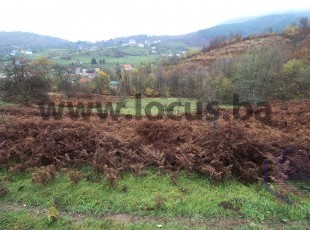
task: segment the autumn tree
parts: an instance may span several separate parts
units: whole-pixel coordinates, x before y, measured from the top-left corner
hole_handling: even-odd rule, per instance
[[[278,47],[262,46],[264,47],[257,48],[250,51],[241,56],[236,63],[236,71],[232,77],[233,87],[234,92],[240,95],[245,100],[256,101],[265,100],[271,98],[276,95],[281,88],[280,85],[282,84],[281,75],[282,64],[286,61],[287,57],[283,47]]]
[[[7,78],[3,79],[2,80],[0,88],[2,92],[4,101],[13,102],[24,102],[45,101],[49,99],[47,93],[50,89],[49,68],[49,63],[42,59],[35,60],[32,62],[26,59],[13,57],[11,63],[6,66],[5,70]]]
[[[285,36],[292,39],[297,37],[298,35],[298,26],[297,28],[296,24],[292,24],[290,25],[284,29],[283,33],[284,35]]]
[[[71,69],[67,67],[59,64],[55,64],[53,68],[54,72],[53,73],[54,78],[54,82],[58,90],[59,90],[65,94],[68,98],[72,95],[74,94],[74,82],[72,78],[72,70],[69,70]]]
[[[101,94],[109,92],[110,76],[110,75],[103,71],[99,71],[97,75],[92,81],[92,82],[91,86],[93,91],[99,94]]]
[[[52,74],[53,66],[53,62],[48,59],[49,58],[44,57],[40,57],[36,59],[34,59],[31,63],[30,68],[34,70],[41,76],[45,78],[50,78]]]

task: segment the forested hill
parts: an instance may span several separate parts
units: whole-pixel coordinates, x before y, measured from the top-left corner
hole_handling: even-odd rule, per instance
[[[28,48],[32,49],[41,48],[68,48],[76,45],[74,44],[76,43],[62,39],[54,37],[36,34],[35,33],[23,32],[0,32],[0,50],[5,51],[3,50],[7,50],[9,51],[15,48]]]

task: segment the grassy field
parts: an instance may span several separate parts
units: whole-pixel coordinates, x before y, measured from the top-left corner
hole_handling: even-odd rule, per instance
[[[32,55],[32,58],[36,58],[41,56],[48,57],[52,60],[58,63],[63,64],[79,63],[83,63],[83,65],[91,65],[91,59],[94,58],[98,61],[97,66],[108,67],[114,66],[117,64],[128,64],[137,65],[142,62],[147,63],[151,62],[152,63],[157,61],[159,57],[158,55],[150,55],[150,48],[126,47],[118,47],[117,49],[123,53],[124,57],[114,57],[113,49],[116,48],[102,48],[97,50],[89,51],[80,51],[82,52],[77,51],[60,49],[48,50],[41,52],[36,53]],[[103,59],[106,61],[103,65],[98,62]],[[66,56],[71,58],[67,60],[61,58]]]
[[[182,173],[176,183],[172,182],[170,174],[150,169],[146,171],[144,176],[137,177],[130,173],[126,173],[112,188],[101,175],[96,175],[98,181],[94,182],[88,179],[91,172],[88,168],[83,168],[84,179],[76,184],[71,181],[67,173],[59,172],[55,179],[44,185],[31,183],[31,173],[10,175],[5,171],[1,171],[0,178],[4,185],[9,191],[6,195],[1,196],[0,203],[3,208],[0,215],[0,221],[2,225],[2,229],[23,228],[41,229],[47,226],[55,229],[69,227],[73,229],[81,228],[96,229],[104,228],[109,229],[153,229],[161,225],[166,229],[188,229],[192,227],[202,229],[207,225],[212,223],[211,227],[217,227],[217,222],[233,221],[238,227],[243,228],[253,227],[255,229],[266,229],[262,226],[269,226],[273,224],[297,224],[301,230],[305,221],[309,221],[310,211],[310,196],[308,192],[301,197],[289,195],[296,204],[290,205],[283,202],[267,191],[263,185],[256,184],[246,185],[236,181],[225,182],[214,185],[207,179],[197,174],[188,174]],[[58,220],[48,222],[48,210],[52,207],[56,207],[60,213]]]
[[[197,99],[181,98],[172,97],[169,97],[165,98],[142,98],[141,101],[141,109],[142,115],[145,115],[145,109],[147,109],[147,106],[153,104],[160,103],[163,107],[164,108],[168,109],[166,108],[172,103],[180,103],[180,106],[176,106],[174,109],[174,114],[180,113],[184,113],[185,111],[185,104],[186,102],[190,103],[191,107],[191,111],[195,111],[196,109],[196,105]],[[126,106],[121,109],[121,113],[123,114],[127,114],[136,115],[136,99],[131,98],[129,99],[125,99],[125,102]],[[158,109],[155,105],[151,110],[151,115],[155,115],[158,114]],[[114,103],[114,108],[116,108],[115,104]]]
[[[53,57],[60,57],[69,53],[70,51],[66,49],[47,49],[49,50],[45,50],[40,52],[33,53],[31,56],[32,58],[36,58],[44,56],[44,57],[48,57],[52,58]]]
[[[61,64],[81,63],[82,61],[83,65],[91,65],[91,60],[92,58],[96,58],[97,62],[101,59],[105,59],[105,64],[99,64],[99,63],[95,66],[109,67],[113,66],[113,67],[117,64],[128,64],[137,65],[141,63],[157,62],[158,57],[153,55],[137,56],[126,56],[118,58],[110,57],[99,56],[95,56],[91,55],[92,56],[78,55],[73,55],[71,60],[63,60],[58,58],[52,59],[54,61]]]
[[[154,63],[158,61],[161,57],[160,55],[150,54],[149,48],[127,47],[120,48],[123,53],[123,57],[114,57],[113,52],[111,52],[111,48],[104,48],[96,50],[90,51],[84,51],[61,49],[52,49],[46,50],[28,55],[20,55],[20,56],[31,59],[35,59],[41,57],[46,57],[55,62],[61,64],[67,65],[81,63],[85,66],[113,67],[114,68],[116,64],[127,64],[138,65],[141,63]],[[94,58],[98,61],[96,65],[91,65],[91,59]],[[3,57],[3,61],[1,58],[0,60],[4,64],[10,61],[8,59]],[[99,60],[103,60],[102,59],[106,60],[104,64],[99,63]]]

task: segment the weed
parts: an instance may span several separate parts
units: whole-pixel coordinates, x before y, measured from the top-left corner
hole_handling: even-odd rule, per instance
[[[163,209],[165,205],[165,198],[160,195],[157,195],[154,200],[155,200],[155,204],[154,206],[157,210],[159,209]]]

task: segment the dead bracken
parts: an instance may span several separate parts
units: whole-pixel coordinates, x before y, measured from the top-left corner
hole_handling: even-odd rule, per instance
[[[241,181],[250,183],[260,181],[283,181],[289,179],[310,179],[310,101],[286,101],[275,101],[271,103],[272,109],[272,119],[267,124],[252,118],[246,122],[221,118],[213,123],[202,120],[191,121],[181,120],[177,121],[169,120],[150,121],[146,119],[129,121],[121,117],[116,121],[109,120],[103,121],[92,117],[87,121],[74,121],[65,117],[60,120],[43,120],[35,108],[6,108],[3,113],[7,116],[7,122],[0,125],[0,166],[12,172],[31,170],[37,168],[44,167],[34,172],[34,181],[40,181],[46,173],[52,178],[55,174],[54,170],[46,170],[51,169],[73,168],[78,169],[86,165],[92,166],[95,170],[103,173],[112,187],[123,171],[132,171],[137,175],[143,175],[144,168],[152,166],[159,169],[172,171],[175,178],[177,173],[181,170],[203,174],[214,182],[236,178]],[[80,179],[80,175],[74,172],[71,176],[73,181],[77,183]]]

